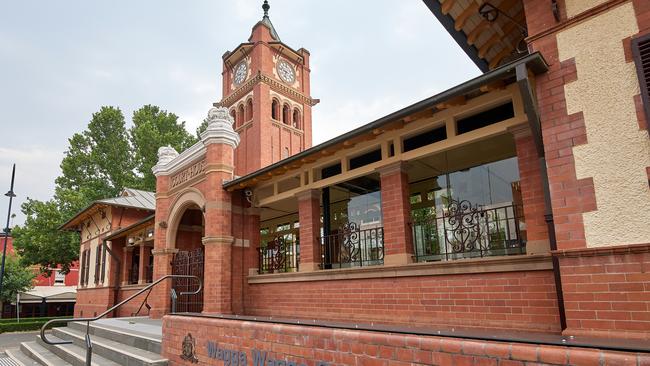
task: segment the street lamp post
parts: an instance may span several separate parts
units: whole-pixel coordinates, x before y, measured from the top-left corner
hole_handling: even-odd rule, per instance
[[[10,232],[9,223],[10,225],[12,202],[14,197],[16,197],[13,190],[14,189],[15,169],[15,163],[13,166],[10,190],[4,195],[9,197],[9,203],[7,219],[6,226],[4,229],[4,242],[2,255],[2,259],[0,269],[0,294],[2,293],[3,287],[3,281],[4,277],[5,267],[6,252],[8,243],[8,239]],[[1,316],[4,309],[0,309],[0,318]],[[4,307],[3,303],[0,300],[0,306]]]

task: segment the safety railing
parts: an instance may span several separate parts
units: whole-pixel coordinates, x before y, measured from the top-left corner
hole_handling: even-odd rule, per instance
[[[522,206],[518,205],[508,205],[488,207],[473,205],[467,201],[453,201],[439,216],[434,209],[420,209],[412,213],[413,228],[414,259],[419,262],[428,261],[443,261],[481,257],[526,254],[526,242],[521,229],[524,221]]]
[[[378,226],[364,229],[354,222],[349,222],[338,230],[335,234],[326,235],[320,238],[322,258],[321,269],[343,268],[378,265],[383,264],[384,252],[383,227]]]
[[[299,271],[299,251],[300,245],[296,234],[282,234],[276,237],[272,240],[266,243],[259,248],[259,260],[260,264],[259,273],[262,274],[274,273],[295,272]]]
[[[73,341],[63,340],[65,341],[52,341],[47,338],[45,331],[52,324],[58,323],[81,322],[86,322],[86,332],[85,336],[86,356],[85,365],[90,366],[92,362],[92,344],[89,331],[90,329],[90,322],[96,321],[104,317],[145,292],[149,291],[158,284],[167,279],[179,278],[194,279],[198,282],[198,290],[191,292],[181,292],[180,295],[185,295],[198,294],[202,289],[202,282],[199,277],[191,275],[166,275],[133,294],[126,299],[115,305],[97,316],[90,318],[53,319],[45,323],[40,330],[40,336],[43,342],[49,345],[59,345],[72,344]],[[172,287],[172,312],[175,312],[175,292]]]

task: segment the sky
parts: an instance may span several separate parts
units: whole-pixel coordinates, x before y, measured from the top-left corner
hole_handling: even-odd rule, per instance
[[[106,105],[119,107],[126,116],[128,128],[133,111],[147,104],[153,104],[178,115],[193,133],[213,103],[221,99],[221,55],[248,39],[253,25],[262,18],[261,0],[137,0],[90,1],[84,0],[47,1],[26,0],[16,1],[2,0],[0,21],[0,194],[9,190],[11,165],[17,166],[12,226],[25,221],[19,205],[28,197],[45,201],[53,196],[55,178],[60,174],[59,165],[72,135],[85,129],[93,113]],[[421,0],[301,0],[271,0],[270,17],[282,41],[295,49],[303,47],[310,51],[312,97],[322,100],[313,110],[313,143],[318,144],[479,75],[479,71],[444,29]],[[5,225],[8,199],[0,195],[0,222]]]

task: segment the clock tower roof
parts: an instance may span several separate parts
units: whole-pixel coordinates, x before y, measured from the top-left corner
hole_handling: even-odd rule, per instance
[[[262,20],[257,23],[253,28],[253,32],[250,38],[249,37],[249,42],[255,38],[255,29],[259,26],[265,26],[269,30],[272,40],[279,42],[281,41],[276,30],[273,25],[268,14],[269,8],[270,10],[270,5],[268,4],[268,0],[265,0],[263,6],[262,6],[264,13]]]

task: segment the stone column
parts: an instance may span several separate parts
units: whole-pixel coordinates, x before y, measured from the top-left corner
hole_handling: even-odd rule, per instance
[[[206,150],[206,189],[204,193],[206,199],[205,212],[205,236],[202,241],[205,247],[204,278],[204,300],[203,313],[211,313],[228,314],[232,313],[232,248],[234,240],[232,229],[232,193],[225,191],[222,187],[224,182],[233,178],[234,168],[234,151],[239,142],[239,136],[232,128],[233,120],[226,108],[212,108],[208,114],[208,128],[201,135],[201,141],[204,145]]]
[[[537,153],[530,129],[527,125],[521,125],[510,130],[514,138],[515,142],[520,179],[520,188],[522,196],[523,215],[525,220],[526,242],[526,250],[527,254],[549,253],[550,245],[547,225],[545,219],[544,189],[541,176],[540,159]]]
[[[129,283],[129,273],[131,269],[132,258],[133,252],[133,247],[127,247],[125,246],[123,249],[123,254],[122,259],[123,257],[122,276],[122,286],[128,285]]]
[[[411,263],[414,251],[412,237],[411,227],[408,176],[403,162],[398,162],[378,169],[381,179],[382,218],[384,230],[384,265],[398,265]]]
[[[148,258],[147,249],[143,242],[139,248],[139,266],[138,283],[141,284],[145,284],[146,282],[146,268],[145,268],[148,263]]]
[[[321,246],[319,241],[320,229],[320,190],[309,190],[297,194],[300,226],[299,230],[300,236],[300,261],[299,272],[308,272],[318,270],[321,262]]]

